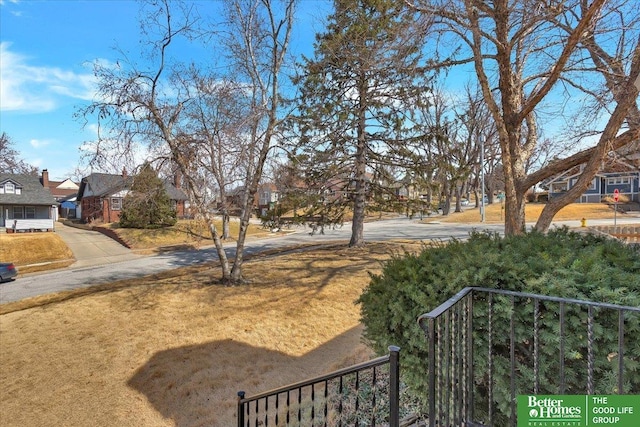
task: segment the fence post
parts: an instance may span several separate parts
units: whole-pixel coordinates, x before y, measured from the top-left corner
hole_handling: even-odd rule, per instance
[[[428,320],[428,337],[429,341],[428,360],[429,365],[428,370],[429,376],[428,380],[429,386],[428,404],[429,408],[429,427],[435,427],[436,423],[436,365],[435,367],[436,359],[436,343],[435,322],[435,318],[431,317]]]
[[[390,404],[389,423],[389,427],[399,427],[400,420],[399,407],[399,376],[400,372],[399,355],[400,348],[396,346],[389,346],[388,349],[390,353],[390,367],[389,365],[390,373],[390,387],[389,394]]]
[[[238,400],[237,411],[238,427],[243,427],[244,425],[244,406],[242,402],[245,396],[245,392],[243,391],[239,391],[237,392]]]

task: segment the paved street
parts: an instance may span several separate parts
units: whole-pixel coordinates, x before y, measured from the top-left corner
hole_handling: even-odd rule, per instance
[[[20,276],[13,282],[0,284],[0,304],[38,295],[73,289],[125,279],[133,278],[181,267],[198,264],[217,259],[215,248],[209,247],[195,251],[179,251],[150,256],[135,255],[125,248],[113,246],[113,242],[102,241],[99,245],[85,240],[89,237],[75,234],[66,238],[79,239],[74,246],[84,248],[76,253],[78,261],[68,268],[46,273]],[[447,240],[452,238],[465,239],[472,230],[485,230],[502,233],[505,227],[500,224],[460,224],[434,223],[426,224],[404,218],[365,223],[365,241],[378,241],[396,239],[421,240]],[[340,228],[336,229],[326,228],[324,234],[309,235],[309,228],[298,228],[295,233],[271,238],[250,240],[246,244],[246,253],[250,254],[275,249],[304,244],[338,241],[348,241],[351,232],[349,223]],[[613,224],[613,220],[590,221],[590,225]],[[235,249],[235,242],[225,247],[229,255],[233,256]],[[570,221],[556,224],[578,227],[580,221]],[[640,223],[640,218],[631,218],[624,221],[630,223]]]

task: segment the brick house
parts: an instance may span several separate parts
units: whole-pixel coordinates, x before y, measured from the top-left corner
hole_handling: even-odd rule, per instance
[[[94,173],[82,179],[77,198],[81,208],[81,219],[85,222],[97,221],[108,223],[119,221],[124,199],[132,185],[134,177],[130,176],[123,170],[122,175],[99,173]],[[168,195],[179,218],[185,218],[185,206],[188,197],[180,188],[179,180],[172,182],[165,179],[164,184]]]

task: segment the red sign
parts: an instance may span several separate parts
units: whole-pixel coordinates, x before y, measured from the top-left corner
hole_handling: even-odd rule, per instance
[[[615,202],[618,202],[619,198],[619,190],[617,189],[614,190],[614,195],[613,197]]]

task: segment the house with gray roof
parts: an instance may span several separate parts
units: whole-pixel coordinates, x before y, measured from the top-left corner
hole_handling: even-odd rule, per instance
[[[82,179],[78,192],[77,200],[81,208],[81,219],[85,222],[99,221],[105,223],[118,222],[124,199],[132,185],[134,177],[128,175],[124,169],[122,175],[101,173],[94,173]],[[178,218],[183,218],[185,214],[185,204],[187,200],[187,196],[180,188],[179,180],[164,180],[165,189],[172,202]]]
[[[636,141],[608,155],[602,163],[601,168],[592,180],[589,186],[581,196],[574,201],[578,203],[599,203],[605,200],[613,198],[613,194],[617,190],[620,197],[627,201],[634,202],[640,202],[640,141]],[[554,176],[542,182],[541,187],[549,190],[549,198],[558,197],[576,185],[586,165],[582,164]]]
[[[57,218],[57,203],[48,188],[44,186],[40,177],[31,175],[1,173],[0,178],[0,228],[5,228],[11,230],[16,230],[16,224],[31,224],[30,229],[53,229],[53,223]],[[40,228],[40,223],[48,225]]]

